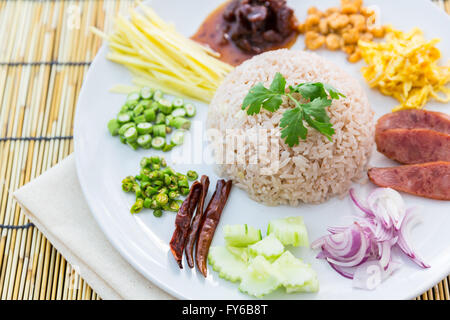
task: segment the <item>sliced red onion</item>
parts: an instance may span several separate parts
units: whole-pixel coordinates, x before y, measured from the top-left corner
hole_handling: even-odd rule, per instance
[[[412,249],[410,245],[410,236],[412,228],[422,221],[421,220],[416,213],[411,210],[407,210],[406,216],[402,225],[398,233],[398,239],[397,244],[400,249],[417,264],[423,268],[430,268],[430,265],[426,264]]]
[[[377,188],[369,195],[367,200],[368,206],[372,213],[379,218],[380,218],[383,224],[387,228],[393,227],[397,230],[399,230],[405,215],[406,210],[404,201],[400,194],[396,191],[392,189],[388,188]]]
[[[366,213],[366,215],[370,217],[374,217],[373,211],[372,213],[371,210],[362,205],[360,201],[357,198],[355,194],[355,192],[353,188],[352,187],[349,191],[349,194],[351,199],[358,208],[365,213]]]
[[[367,206],[362,204],[356,197],[353,189],[350,190],[350,196],[355,205],[366,215],[357,217],[352,225],[345,227],[328,227],[329,234],[318,239],[311,244],[312,248],[321,250],[317,257],[319,259],[326,259],[332,268],[346,278],[354,279],[354,286],[369,289],[368,280],[373,280],[367,272],[369,267],[375,273],[371,276],[379,276],[380,283],[399,267],[399,263],[394,261],[392,255],[392,247],[396,245],[417,264],[424,268],[430,267],[411,250],[409,237],[412,227],[418,222],[415,215],[410,210],[406,210],[403,199],[397,191],[387,188],[380,188],[373,191],[368,197]],[[380,268],[379,272],[374,269]]]

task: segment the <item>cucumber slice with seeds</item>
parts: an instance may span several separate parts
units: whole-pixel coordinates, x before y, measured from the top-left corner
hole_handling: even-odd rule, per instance
[[[277,276],[282,285],[290,292],[314,292],[318,291],[318,284],[317,275],[310,265],[304,263],[299,259],[294,256],[288,251],[286,251],[271,265],[277,270]]]
[[[302,217],[298,216],[296,217],[291,217],[280,219],[270,221],[268,227],[267,234],[274,234],[281,242],[285,246],[289,245],[298,246],[309,246],[308,235],[307,230]]]
[[[234,255],[234,256],[247,263],[248,262],[250,258],[249,251],[247,247],[241,247],[227,246],[228,251]]]
[[[219,246],[215,247],[210,247],[208,255],[208,260],[214,271],[218,272],[220,277],[230,281],[235,282],[241,280],[243,276],[247,271],[247,264],[243,261],[234,256],[227,248]]]
[[[280,285],[280,283],[276,275],[276,271],[273,267],[270,262],[266,260],[263,256],[257,256],[251,261],[249,265],[246,273],[242,276],[242,280],[239,287],[240,291],[259,298],[276,290]]]
[[[228,246],[245,247],[249,245],[257,242],[262,239],[261,231],[246,224],[244,225],[226,225],[223,230],[224,232],[224,237],[226,242]]]
[[[248,247],[249,251],[252,255],[257,256],[261,255],[268,259],[273,259],[279,257],[284,251],[284,247],[283,245],[274,234],[270,234],[270,235],[259,241],[253,244]]]

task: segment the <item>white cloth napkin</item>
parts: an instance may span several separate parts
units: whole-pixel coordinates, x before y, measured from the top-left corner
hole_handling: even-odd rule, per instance
[[[77,177],[74,157],[71,155],[36,179],[16,191],[14,195],[27,216],[74,268],[87,283],[104,299],[174,299],[172,297],[147,280],[128,263],[123,258],[112,246],[100,229],[92,216],[82,193]]]

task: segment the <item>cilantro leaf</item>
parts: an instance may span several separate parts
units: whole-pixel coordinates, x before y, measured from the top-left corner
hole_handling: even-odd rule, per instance
[[[262,83],[258,83],[258,84],[251,88],[249,92],[244,99],[242,106],[242,110],[247,109],[247,114],[252,115],[260,113],[261,107],[271,112],[277,111],[283,102],[282,97],[285,93],[285,89],[286,81],[284,77],[279,73],[277,73],[269,89],[266,88]]]
[[[331,106],[332,100],[330,100],[326,98],[316,98],[310,102],[302,105],[304,112],[313,117],[319,122],[328,123],[330,120],[325,108]]]
[[[331,98],[334,99],[338,100],[340,97],[345,98],[346,98],[346,96],[338,91],[332,86],[328,84],[323,84],[323,85],[326,91],[327,90]]]
[[[272,83],[270,87],[270,90],[279,94],[285,94],[286,81],[284,77],[283,77],[281,73],[277,72]]]
[[[310,126],[318,131],[327,137],[329,141],[332,141],[332,136],[335,132],[335,131],[331,123],[329,122],[326,123],[317,121],[313,119],[308,115],[305,115],[305,120]]]
[[[242,106],[242,110],[247,109],[247,114],[252,115],[260,113],[261,107],[273,113],[278,110],[283,102],[283,97],[290,99],[294,102],[295,107],[284,112],[280,122],[281,132],[281,138],[283,138],[286,144],[292,147],[299,144],[300,139],[306,140],[308,131],[305,122],[312,128],[318,131],[332,141],[332,137],[335,133],[333,126],[330,122],[330,118],[326,112],[326,108],[331,106],[333,99],[339,99],[345,96],[330,85],[319,82],[311,82],[299,84],[295,86],[290,86],[290,92],[286,94],[286,81],[282,74],[277,72],[269,88],[264,87],[263,83],[259,83],[250,89],[243,102]],[[303,104],[291,95],[295,92],[299,94],[309,102]]]
[[[306,99],[310,99],[311,101],[317,98],[328,98],[329,95],[333,99],[337,99],[337,100],[341,97],[345,98],[346,96],[339,92],[331,85],[318,82],[316,83],[309,82],[307,83],[303,83],[298,85],[294,87],[290,87],[291,91],[299,93]]]
[[[280,122],[280,127],[282,127],[281,136],[285,141],[285,143],[291,147],[298,145],[299,141],[299,137],[305,140],[307,136],[307,128],[303,124],[303,112],[298,106],[294,108],[285,112],[284,113]]]

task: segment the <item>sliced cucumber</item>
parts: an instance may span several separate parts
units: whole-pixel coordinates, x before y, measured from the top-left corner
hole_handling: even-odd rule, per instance
[[[228,251],[241,260],[246,263],[249,261],[249,251],[247,247],[241,247],[227,246]]]
[[[161,137],[158,136],[158,137],[153,138],[151,142],[151,145],[153,148],[158,150],[163,148],[164,147],[166,143],[165,138]]]
[[[252,255],[257,256],[261,255],[268,259],[273,259],[279,257],[284,251],[284,246],[273,233],[263,239],[253,244],[248,247],[249,251]]]
[[[172,111],[171,116],[176,117],[182,117],[186,116],[186,112],[184,108],[176,108],[176,109]]]
[[[243,261],[239,259],[235,256],[225,247],[218,246],[216,247],[210,247],[208,256],[208,260],[214,270],[218,272],[220,277],[230,281],[235,282],[241,280],[243,276],[247,271],[247,264]]]
[[[186,110],[186,114],[188,117],[192,117],[195,116],[196,112],[196,109],[194,105],[190,103],[189,103],[185,105],[184,108]]]
[[[224,237],[226,242],[228,246],[245,247],[249,245],[257,242],[262,239],[261,230],[246,225],[226,225],[223,230],[224,232]]]
[[[309,265],[304,263],[299,259],[294,256],[288,251],[286,251],[271,265],[276,269],[278,278],[282,285],[290,292],[316,292],[312,290],[318,289],[317,273]]]
[[[272,292],[277,289],[281,285],[276,275],[276,272],[270,262],[261,256],[257,256],[250,262],[247,271],[243,276],[239,288],[239,290],[250,295],[257,297],[261,297]]]
[[[171,139],[171,143],[175,145],[179,145],[183,144],[184,140],[185,132],[184,130],[176,130],[172,135]]]
[[[307,230],[302,217],[298,216],[296,217],[290,217],[282,219],[273,220],[269,223],[268,227],[267,234],[273,234],[281,241],[283,245],[304,246],[308,246],[309,244]]]

